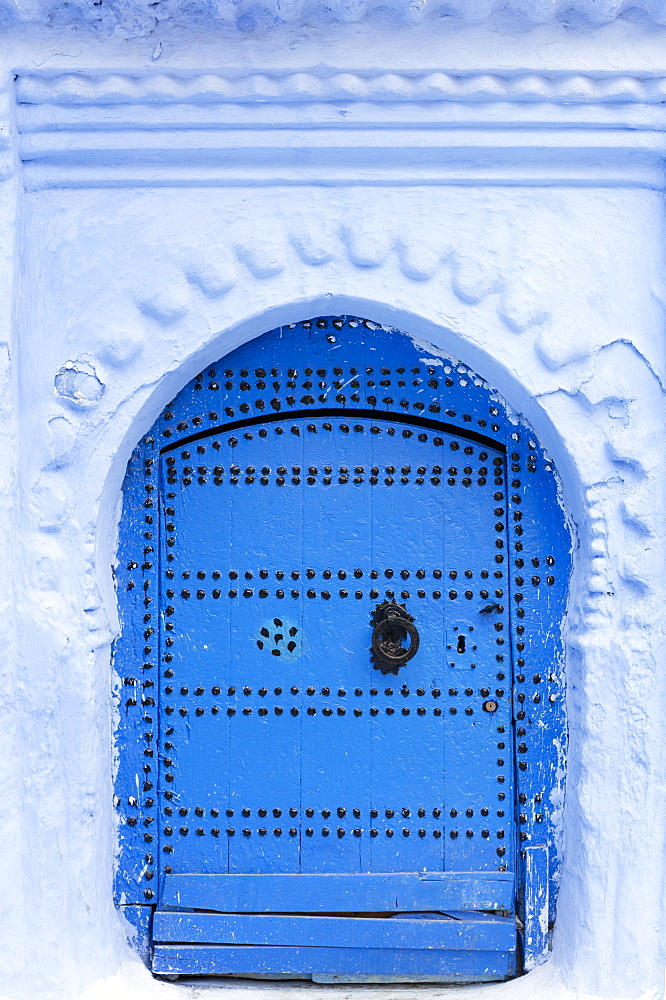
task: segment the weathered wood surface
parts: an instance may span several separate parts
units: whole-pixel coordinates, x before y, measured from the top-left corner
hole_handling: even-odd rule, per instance
[[[229,912],[280,912],[309,913],[455,910],[513,910],[514,874],[509,872],[488,872],[484,873],[453,873],[317,875],[287,874],[250,875],[186,874],[165,876],[161,907]]]
[[[475,981],[506,978],[514,972],[514,951],[493,952],[408,949],[273,947],[222,945],[172,945],[160,944],[155,946],[152,972],[168,975],[282,974],[307,975],[313,974],[370,976],[381,975],[401,976],[417,981],[422,977],[441,976],[444,981]]]
[[[522,937],[524,967],[528,971],[542,964],[547,959],[549,952],[549,882],[547,877],[548,867],[548,848],[544,844],[525,848],[525,863],[526,873],[524,927]]]
[[[214,944],[316,946],[348,948],[447,949],[494,951],[508,950],[515,945],[515,922],[512,918],[492,917],[481,914],[462,914],[458,917],[390,919],[383,918],[318,917],[313,916],[180,913],[157,911],[153,924],[153,939],[157,942],[178,942]]]

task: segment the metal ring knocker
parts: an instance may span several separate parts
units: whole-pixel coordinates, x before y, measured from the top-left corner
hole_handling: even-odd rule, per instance
[[[414,624],[414,618],[406,610],[405,606],[394,601],[382,603],[373,610],[372,658],[376,669],[380,669],[383,674],[393,673],[397,674],[399,669],[412,659],[418,650],[420,642],[419,632]],[[405,648],[402,643],[408,636],[410,641],[409,647]]]

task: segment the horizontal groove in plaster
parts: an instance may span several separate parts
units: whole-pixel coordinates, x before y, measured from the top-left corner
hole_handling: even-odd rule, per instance
[[[32,164],[24,164],[23,180],[25,189],[30,191],[76,188],[172,187],[247,187],[351,186],[356,187],[455,186],[623,188],[636,188],[660,191],[666,187],[663,168],[659,165],[639,167],[634,166],[600,169],[583,165],[563,172],[536,168],[532,171],[517,167],[512,171],[487,166],[441,165],[430,170],[415,166],[401,170],[388,165],[381,169],[371,170],[357,166],[282,170],[278,167],[257,168],[249,163],[232,168],[216,165],[158,167],[150,164],[129,167]]]
[[[138,130],[52,133],[44,132],[21,135],[19,150],[25,169],[25,185],[32,190],[51,187],[216,185],[223,186],[324,184],[347,185],[461,184],[612,186],[663,188],[666,135],[660,132],[609,128],[596,131],[583,129],[434,129],[420,128],[405,129],[363,130],[240,129]]]
[[[306,107],[229,105],[225,107],[153,107],[97,108],[93,111],[47,106],[18,108],[16,119],[20,134],[122,133],[137,130],[188,132],[200,129],[208,132],[263,129],[272,131],[295,130],[305,133],[329,129],[337,132],[362,130],[368,128],[381,131],[447,130],[464,129],[472,132],[478,129],[509,130],[528,129],[532,131],[581,129],[587,131],[632,130],[663,132],[666,128],[666,106],[589,106],[585,107],[536,105],[518,108],[508,104],[469,106],[392,105],[381,109],[363,102],[349,107],[315,104]]]
[[[446,129],[417,127],[382,129],[379,142],[374,128],[336,129],[329,126],[314,130],[295,127],[276,130],[269,128],[192,129],[188,130],[135,128],[122,130],[52,132],[46,131],[21,135],[19,150],[22,159],[50,156],[76,157],[81,150],[102,154],[168,152],[172,155],[215,152],[230,154],[247,152],[254,156],[266,151],[297,155],[303,150],[314,149],[364,151],[377,157],[399,150],[423,149],[450,150],[497,156],[498,150],[534,159],[540,157],[547,163],[552,156],[563,157],[571,150],[600,155],[635,151],[646,155],[666,153],[666,137],[660,129],[631,129],[622,128],[588,129],[577,127],[553,129],[479,127],[472,130],[452,126]]]

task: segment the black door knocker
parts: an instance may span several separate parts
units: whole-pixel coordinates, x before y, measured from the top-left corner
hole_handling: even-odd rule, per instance
[[[374,666],[384,674],[393,673],[397,675],[399,669],[414,657],[419,647],[420,639],[418,631],[414,623],[414,617],[409,614],[404,606],[394,601],[381,603],[372,612],[373,629],[371,650]],[[409,636],[410,644],[406,649],[402,643]]]

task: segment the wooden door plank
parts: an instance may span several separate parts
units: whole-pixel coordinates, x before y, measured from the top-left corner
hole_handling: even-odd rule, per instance
[[[155,946],[152,967],[154,973],[166,975],[303,975],[319,974],[340,976],[345,975],[365,976],[376,975],[402,976],[411,981],[437,976],[451,982],[503,980],[515,973],[515,950],[498,952],[403,949],[275,947],[160,944]]]
[[[546,845],[536,845],[525,849],[525,869],[526,873],[524,926],[522,938],[524,968],[529,971],[546,961],[549,954],[549,912],[548,849]]]
[[[180,942],[214,944],[311,946],[373,948],[474,950],[502,951],[514,948],[516,936],[515,922],[512,918],[475,919],[474,914],[468,914],[462,919],[447,918],[435,919],[416,918],[404,919],[228,914],[188,914],[158,911],[153,921],[153,939],[157,942]]]
[[[277,912],[308,913],[465,910],[514,910],[514,875],[508,872],[466,873],[434,873],[326,875],[268,874],[264,875],[173,874],[165,876],[162,897],[162,909],[194,909],[227,912]]]

